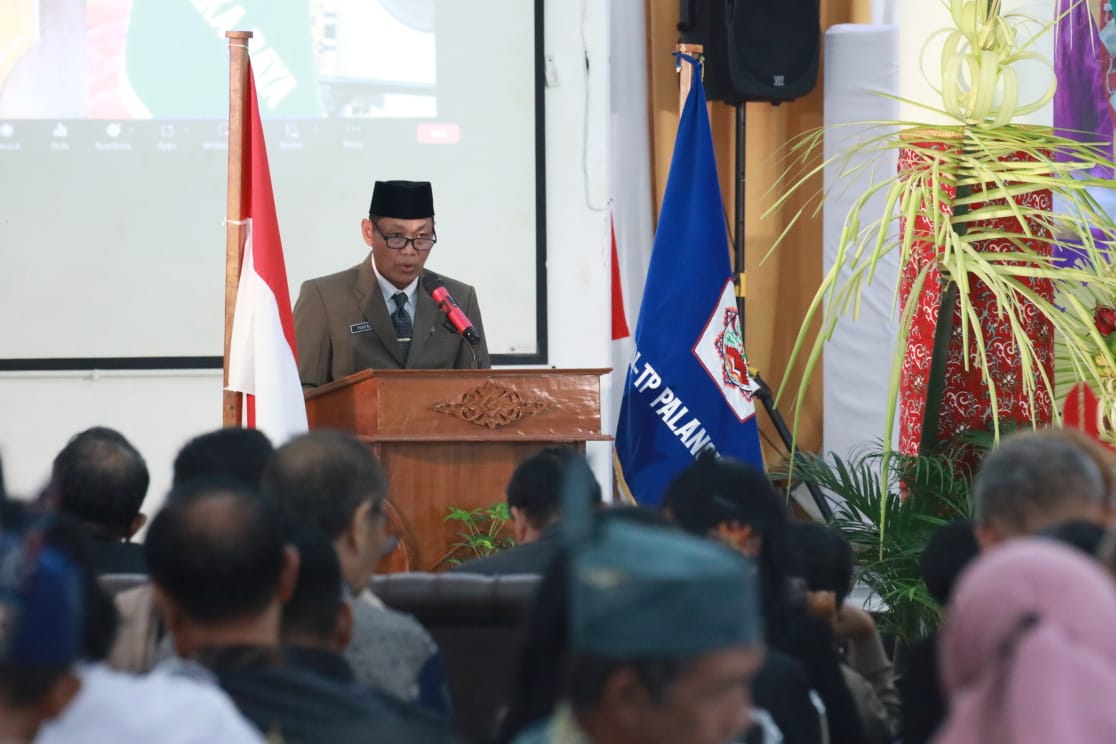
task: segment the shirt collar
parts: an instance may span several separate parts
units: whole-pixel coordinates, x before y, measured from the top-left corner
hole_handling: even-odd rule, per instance
[[[377,281],[385,300],[389,314],[396,310],[396,304],[392,298],[397,292],[402,291],[407,295],[407,309],[413,319],[416,306],[416,297],[419,277],[417,277],[405,287],[401,289],[397,287],[380,275],[373,264],[373,268]]]

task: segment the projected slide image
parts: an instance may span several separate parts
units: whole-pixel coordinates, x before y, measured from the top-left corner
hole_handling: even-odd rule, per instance
[[[254,31],[250,46],[292,299],[304,280],[352,267],[369,253],[360,230],[375,180],[427,180],[433,182],[440,242],[430,258],[430,269],[470,282],[481,297],[490,352],[528,356],[539,352],[538,297],[541,172],[541,0],[0,0],[0,314],[22,319],[4,326],[0,360],[123,357],[213,357],[222,354],[228,151],[228,28]]]
[[[435,0],[109,0],[4,0],[0,5],[0,119],[76,119],[223,118],[227,111],[227,59],[225,30],[250,28],[255,34],[250,46],[264,117],[427,118],[438,115],[436,88]]]

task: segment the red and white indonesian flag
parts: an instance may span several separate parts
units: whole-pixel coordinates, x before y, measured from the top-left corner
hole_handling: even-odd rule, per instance
[[[293,317],[254,77],[249,68],[248,85],[249,116],[244,135],[243,152],[247,213],[247,236],[238,292],[229,355],[229,390],[246,393],[246,425],[263,431],[277,446],[292,436],[307,431],[306,410],[298,371]]]

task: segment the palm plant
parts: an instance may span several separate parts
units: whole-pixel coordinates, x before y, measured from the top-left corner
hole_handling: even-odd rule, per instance
[[[889,452],[881,446],[855,453],[846,459],[831,453],[826,458],[801,454],[794,464],[794,477],[813,481],[834,497],[832,525],[840,530],[849,541],[857,556],[857,580],[867,586],[887,608],[880,621],[880,631],[903,641],[919,637],[940,622],[940,609],[928,592],[921,578],[920,559],[931,536],[943,524],[971,516],[970,475],[958,469],[952,459],[943,455],[929,457]],[[898,490],[881,484],[902,484],[902,499]]]

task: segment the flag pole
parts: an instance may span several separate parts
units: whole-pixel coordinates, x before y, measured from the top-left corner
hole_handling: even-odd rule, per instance
[[[248,44],[253,35],[251,31],[227,31],[230,64],[229,69],[228,173],[227,180],[225,287],[222,423],[225,427],[242,425],[243,393],[228,391],[230,346],[246,233],[243,182],[243,145],[247,109],[245,104],[249,70]]]
[[[692,79],[692,63],[679,57],[679,100],[678,115],[680,119],[690,92]],[[704,51],[704,44],[684,43],[677,43],[675,47],[675,52],[701,59]]]

